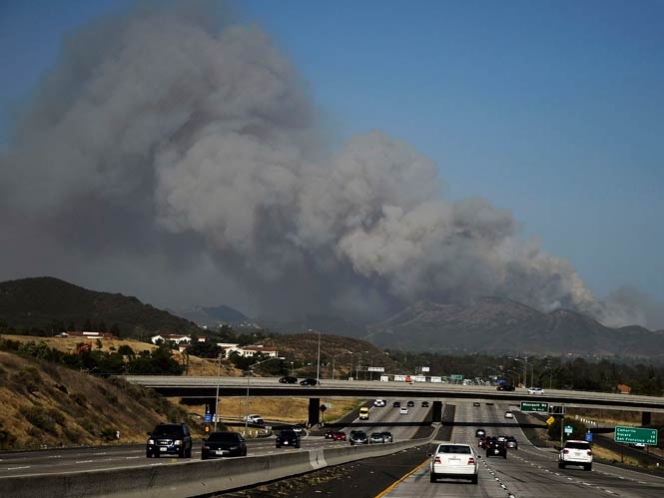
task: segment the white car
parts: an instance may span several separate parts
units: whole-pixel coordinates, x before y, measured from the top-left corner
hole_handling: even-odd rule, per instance
[[[504,417],[507,418],[514,418],[514,414],[510,411],[506,411],[504,414]]]
[[[264,423],[263,419],[260,415],[256,414],[248,414],[250,415],[245,415],[242,420],[246,422],[259,424],[263,424]]]
[[[386,406],[386,401],[383,399],[376,399],[373,403],[374,406],[377,407],[382,407]]]
[[[405,415],[403,414],[408,414],[409,412],[408,408],[406,407],[401,407],[400,410],[400,414]]]
[[[430,467],[430,482],[434,483],[439,479],[443,478],[458,479],[468,479],[474,484],[478,484],[478,457],[471,445],[458,443],[446,442],[438,445],[435,452],[431,454]]]
[[[558,463],[558,467],[562,469],[569,465],[579,466],[583,466],[586,471],[592,471],[593,454],[589,442],[581,440],[568,440],[559,452]]]
[[[544,394],[544,390],[542,388],[536,387],[529,387],[527,393],[528,391],[528,394],[536,395],[540,395]]]

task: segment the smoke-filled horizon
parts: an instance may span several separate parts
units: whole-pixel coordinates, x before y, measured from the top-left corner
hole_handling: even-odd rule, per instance
[[[481,198],[447,201],[438,165],[403,141],[375,129],[353,137],[337,150],[331,150],[321,116],[297,70],[259,27],[234,24],[228,17],[218,27],[200,7],[177,5],[170,8],[141,8],[124,15],[102,19],[69,36],[55,67],[45,76],[14,130],[8,150],[1,158],[0,209],[5,243],[0,254],[3,275],[52,275],[99,290],[112,289],[171,306],[214,303],[248,307],[255,313],[292,317],[306,313],[341,313],[363,320],[376,320],[422,299],[438,302],[464,302],[488,295],[512,299],[546,312],[562,307],[589,314],[609,326],[639,324],[656,328],[654,310],[646,296],[624,288],[604,303],[595,298],[569,262],[543,251],[535,240],[525,240],[513,215]]]

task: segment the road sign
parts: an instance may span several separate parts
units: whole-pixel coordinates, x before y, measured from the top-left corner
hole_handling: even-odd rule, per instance
[[[593,440],[593,436],[592,432],[588,431],[585,435],[585,440],[589,442],[592,442]]]
[[[206,413],[205,416],[205,422],[211,422],[212,420],[212,414],[208,413]]]
[[[573,432],[573,427],[568,425],[566,426],[564,426],[564,430],[565,434],[572,434]]]
[[[546,420],[546,422],[548,425],[552,425],[555,421],[555,418],[551,416]]]
[[[657,429],[642,428],[622,426],[615,426],[614,439],[617,442],[632,443],[639,443],[656,446],[658,442],[658,433]]]
[[[459,374],[452,374],[451,376],[450,374],[450,379],[453,380],[463,380],[463,375]]]
[[[548,402],[538,402],[522,401],[520,404],[520,410],[523,412],[543,412],[547,413],[549,410],[549,406]]]

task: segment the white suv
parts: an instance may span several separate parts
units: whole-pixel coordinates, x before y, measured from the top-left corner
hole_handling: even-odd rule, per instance
[[[558,467],[562,469],[568,465],[583,466],[586,471],[592,471],[592,465],[593,457],[589,442],[580,440],[567,440],[560,451],[558,459]]]

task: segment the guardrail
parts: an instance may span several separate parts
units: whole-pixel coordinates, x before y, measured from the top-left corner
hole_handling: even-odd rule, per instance
[[[221,492],[271,481],[361,459],[388,455],[404,449],[427,443],[431,439],[415,439],[391,443],[335,448],[319,448],[306,451],[287,451],[277,454],[174,464],[162,463],[148,466],[55,475],[42,475],[0,479],[0,496],[16,498],[66,498],[188,498]]]

